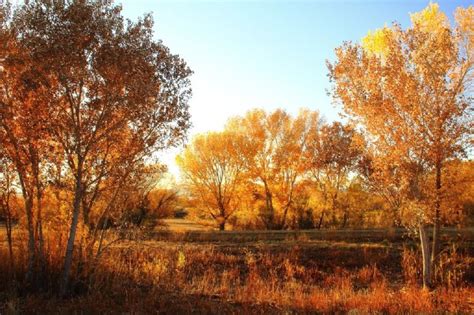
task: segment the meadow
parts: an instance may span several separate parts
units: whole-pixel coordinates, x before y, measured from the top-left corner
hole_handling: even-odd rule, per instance
[[[15,292],[10,286],[0,290],[1,313],[112,313],[116,312],[145,313],[249,314],[306,313],[472,313],[474,286],[473,229],[449,230],[443,234],[443,252],[440,257],[440,267],[436,272],[437,289],[432,291],[421,288],[421,265],[417,244],[403,231],[374,230],[282,231],[277,232],[261,231],[199,231],[177,232],[172,230],[165,234],[161,231],[134,233],[134,238],[113,243],[96,263],[78,265],[82,270],[73,270],[72,295],[66,299],[56,298],[54,287],[36,294],[21,295],[21,290]],[[9,283],[12,276],[20,284],[26,271],[25,249],[21,242],[21,234],[16,231],[17,242],[15,248],[17,267],[14,274],[1,272],[2,283]],[[50,250],[48,274],[42,279],[54,286],[59,275],[61,257],[56,257],[54,250]],[[1,271],[8,270],[6,246],[1,246]]]

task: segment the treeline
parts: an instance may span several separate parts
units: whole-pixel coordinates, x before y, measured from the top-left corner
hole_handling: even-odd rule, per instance
[[[197,135],[177,159],[185,181],[184,204],[198,217],[212,219],[222,231],[226,228],[239,229],[287,229],[397,227],[409,224],[411,213],[403,211],[402,181],[385,186],[379,182],[381,173],[374,168],[374,154],[363,134],[349,125],[338,122],[326,123],[317,111],[303,110],[295,117],[280,109],[272,112],[256,109],[243,116],[231,118],[222,132],[213,132]],[[447,166],[445,178],[449,187],[444,196],[446,204],[443,208],[443,215],[451,219],[445,223],[466,225],[472,220],[474,204],[474,169],[472,161],[452,160]],[[433,186],[434,174],[428,174],[424,189],[428,191]]]
[[[125,228],[132,223],[140,221],[150,192],[163,170],[152,158],[155,151],[183,143],[189,125],[188,100],[191,94],[189,78],[191,71],[182,59],[153,37],[153,22],[151,16],[147,15],[135,22],[125,20],[121,14],[121,8],[109,1],[47,1],[37,0],[14,7],[2,1],[0,9],[0,205],[7,229],[12,275],[15,266],[12,244],[12,227],[15,209],[19,210],[20,225],[27,235],[27,268],[22,290],[52,290],[63,295],[68,294],[68,281],[72,269],[77,276],[87,266],[93,266],[105,247],[104,228],[110,226]],[[61,269],[60,280],[50,282],[54,269]]]

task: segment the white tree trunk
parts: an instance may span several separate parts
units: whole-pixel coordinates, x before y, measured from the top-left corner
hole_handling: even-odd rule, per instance
[[[76,180],[74,197],[73,208],[73,212],[71,225],[67,244],[63,270],[62,276],[60,282],[60,295],[65,296],[68,291],[69,280],[69,276],[72,264],[74,250],[74,246],[77,229],[79,218],[80,210],[82,195],[82,165],[79,165],[78,172]]]
[[[422,252],[423,270],[423,288],[427,288],[431,287],[431,274],[432,269],[430,253],[429,239],[428,239],[424,224],[420,224],[419,227],[420,243]]]

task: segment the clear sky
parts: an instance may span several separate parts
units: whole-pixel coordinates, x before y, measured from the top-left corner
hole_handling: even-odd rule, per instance
[[[229,116],[244,114],[249,109],[257,107],[269,110],[283,108],[294,115],[302,107],[320,111],[328,121],[338,119],[338,113],[326,91],[329,87],[326,60],[333,60],[335,48],[347,40],[358,41],[369,32],[397,20],[403,26],[409,26],[409,12],[421,11],[430,1],[405,0],[379,1],[374,0],[292,1],[267,0],[253,1],[195,1],[122,0],[123,14],[133,20],[151,11],[155,21],[155,36],[175,53],[183,57],[194,72],[192,79],[193,96],[190,105],[193,127],[189,134],[191,139],[194,134],[205,131],[221,129]],[[457,6],[467,7],[473,1],[450,1],[437,1],[441,8],[451,19]],[[177,174],[174,157],[178,150],[161,154],[162,161],[167,163],[172,173]]]

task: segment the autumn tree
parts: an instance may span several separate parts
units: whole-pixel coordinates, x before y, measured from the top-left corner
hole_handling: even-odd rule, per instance
[[[115,210],[110,212],[117,218],[116,220],[121,226],[125,226],[131,225],[140,226],[154,209],[152,207],[157,205],[151,203],[150,196],[155,190],[160,180],[164,175],[166,171],[166,166],[159,164],[153,164],[145,165],[145,164],[140,167],[135,167],[133,171],[129,171],[125,179],[119,184],[106,185],[113,189],[113,198],[104,198],[108,206]],[[167,200],[164,196],[162,203],[166,204]],[[111,215],[109,211],[103,211],[104,214]],[[121,175],[118,179],[124,178]]]
[[[472,88],[474,51],[473,46],[473,23],[474,7],[456,9],[455,27],[450,27],[449,20],[439,9],[437,4],[430,4],[425,10],[411,15],[412,25],[406,29],[397,24],[376,31],[365,37],[362,44],[347,43],[336,49],[336,61],[329,65],[330,77],[334,85],[333,95],[341,101],[345,111],[352,121],[367,132],[376,149],[374,168],[380,170],[382,165],[392,165],[395,176],[401,179],[405,206],[413,212],[410,217],[418,227],[423,258],[423,286],[431,285],[432,271],[438,253],[439,231],[442,224],[444,172],[447,161],[460,157],[472,136]],[[435,179],[430,189],[423,189],[429,174],[434,174]],[[433,226],[432,244],[430,249],[426,228],[427,224]]]
[[[191,92],[188,78],[191,72],[183,60],[169,51],[162,43],[153,39],[153,19],[148,15],[136,22],[125,21],[121,15],[121,7],[108,2],[84,1],[38,1],[28,2],[18,7],[10,22],[5,27],[10,35],[14,31],[12,42],[20,47],[15,57],[24,68],[36,70],[16,85],[23,89],[36,89],[33,100],[17,97],[19,111],[27,111],[25,104],[32,103],[31,108],[45,114],[47,118],[40,125],[48,134],[39,140],[47,139],[57,145],[57,154],[63,156],[63,169],[73,177],[71,209],[71,221],[61,284],[61,294],[66,294],[80,213],[92,208],[90,203],[103,178],[122,176],[116,183],[126,178],[136,163],[141,164],[152,152],[178,144],[182,141],[189,126],[188,101]],[[26,127],[38,137],[39,133]],[[39,148],[47,148],[47,144],[41,144]],[[37,106],[39,101],[44,102],[44,106]],[[12,139],[25,139],[13,135]],[[36,120],[30,120],[29,127]]]
[[[85,249],[83,254],[91,266],[92,269],[96,267],[100,257],[111,245],[134,236],[137,231],[139,231],[150,211],[148,201],[148,196],[155,186],[165,169],[164,165],[158,164],[133,163],[133,167],[118,168],[102,179],[99,187],[95,190],[93,195],[82,200],[87,200],[87,204],[82,206],[90,207],[87,211],[89,225],[85,227],[87,231],[80,242],[85,244]]]
[[[214,132],[196,136],[191,143],[177,159],[177,162],[193,194],[199,201],[197,207],[203,208],[217,223],[220,230],[224,230],[229,217],[233,215],[239,208],[239,200],[238,189],[243,180],[244,160],[242,157],[242,138],[237,134],[229,132]]]
[[[152,215],[159,219],[168,217],[172,215],[179,205],[180,198],[179,194],[179,190],[174,187],[159,187],[154,189],[149,193],[147,197],[147,201],[149,205],[149,210]]]
[[[42,197],[45,185],[45,181],[43,169],[48,154],[49,142],[46,126],[49,99],[52,97],[51,91],[45,83],[48,79],[39,70],[35,63],[35,59],[30,55],[28,50],[20,39],[22,33],[12,25],[12,13],[9,4],[1,5],[1,26],[0,35],[2,44],[0,48],[0,140],[4,156],[14,166],[24,203],[24,209],[26,216],[28,236],[28,264],[26,278],[28,285],[35,287],[42,282],[39,279],[45,267],[42,219]]]
[[[14,224],[15,214],[13,203],[13,200],[16,195],[14,187],[15,181],[15,172],[14,167],[10,160],[3,153],[0,147],[0,213],[0,217],[4,224],[7,239],[11,272],[15,271],[14,270],[13,239],[12,230]]]
[[[266,227],[270,229],[282,229],[287,227],[287,220],[289,212],[294,204],[296,193],[306,171],[303,161],[303,153],[310,135],[320,122],[319,113],[306,110],[302,110],[298,116],[294,118],[282,109],[268,113],[262,110],[249,111],[244,117],[235,117],[230,120],[226,128],[238,133],[244,137],[245,147],[241,150],[245,161],[245,174],[247,181],[252,184],[254,197],[263,201],[264,205],[261,210],[261,217]]]
[[[402,223],[401,220],[401,212],[403,201],[403,179],[398,175],[399,169],[393,163],[379,163],[375,165],[379,159],[374,157],[374,149],[368,146],[363,151],[357,167],[357,174],[366,191],[373,193],[382,198],[384,202],[385,216],[391,223],[391,227],[400,227]]]
[[[350,182],[350,173],[355,171],[361,156],[361,146],[363,146],[361,136],[352,128],[339,122],[335,122],[329,125],[324,125],[319,129],[311,132],[304,156],[308,172],[320,190],[322,197],[321,203],[323,208],[319,217],[318,228],[322,228],[325,215],[328,215],[334,226],[338,220],[336,215],[339,208],[339,200],[341,197],[341,192],[349,186]],[[348,217],[347,211],[343,211],[342,226],[346,225]]]
[[[456,161],[447,166],[451,169],[446,173],[450,174],[449,183],[449,195],[451,203],[454,203],[455,209],[460,207],[461,220],[457,220],[462,226],[467,227],[474,225],[474,161],[470,160],[471,161]]]

